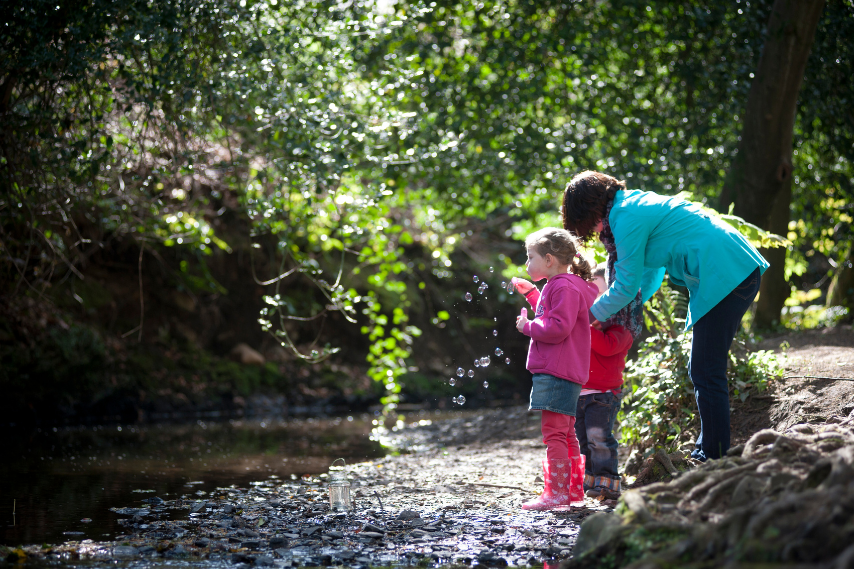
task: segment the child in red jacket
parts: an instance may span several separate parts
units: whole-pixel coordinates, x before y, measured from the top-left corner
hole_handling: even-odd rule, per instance
[[[596,497],[603,495],[611,500],[620,496],[620,476],[618,472],[618,443],[613,434],[613,425],[621,404],[622,373],[625,367],[625,359],[633,341],[631,333],[621,325],[612,325],[603,330],[602,324],[598,322],[591,326],[591,351],[589,379],[580,393],[576,413],[575,429],[581,452],[585,457],[585,467],[584,486],[587,496]],[[606,266],[603,262],[593,272],[594,283],[599,287],[599,296],[609,289],[605,278]]]

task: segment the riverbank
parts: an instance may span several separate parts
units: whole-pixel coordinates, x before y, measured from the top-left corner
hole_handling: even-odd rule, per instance
[[[524,512],[518,505],[542,489],[538,463],[544,451],[537,437],[539,418],[521,408],[466,412],[436,422],[427,417],[374,432],[388,443],[397,443],[405,453],[347,466],[355,508],[347,514],[329,511],[325,475],[284,478],[273,476],[239,487],[219,487],[208,493],[194,493],[190,484],[182,496],[170,500],[149,494],[134,503],[112,507],[124,531],[112,541],[70,541],[58,546],[33,546],[3,550],[8,560],[86,560],[95,564],[135,559],[159,559],[190,563],[288,567],[336,565],[350,567],[451,564],[496,567],[567,563],[569,567],[623,567],[647,559],[646,567],[702,567],[763,561],[775,566],[848,567],[854,552],[849,546],[854,535],[854,417],[834,418],[822,424],[799,424],[782,433],[765,429],[734,449],[726,459],[710,462],[656,483],[625,492],[619,503],[588,499],[585,506],[566,512]]]
[[[648,484],[625,492],[619,503],[588,500],[585,507],[565,512],[522,512],[518,505],[541,490],[539,417],[521,407],[459,411],[440,415],[425,411],[410,414],[395,424],[377,425],[372,437],[400,453],[348,466],[355,508],[347,514],[329,512],[325,475],[282,478],[260,475],[246,486],[225,485],[199,493],[191,483],[174,496],[140,495],[136,501],[112,506],[123,531],[114,540],[69,541],[61,545],[2,549],[9,560],[92,560],[95,564],[134,559],[165,559],[193,564],[266,565],[281,567],[336,565],[351,567],[452,564],[490,566],[552,564],[564,560],[569,567],[705,567],[762,563],[776,567],[850,567],[854,553],[854,411],[854,349],[847,340],[850,328],[829,334],[790,335],[785,380],[772,382],[762,397],[752,397],[734,409],[734,446],[728,458],[699,465],[686,463],[687,472],[676,472],[672,463],[681,457],[654,455],[642,462],[638,479]],[[803,378],[820,373],[839,380]]]

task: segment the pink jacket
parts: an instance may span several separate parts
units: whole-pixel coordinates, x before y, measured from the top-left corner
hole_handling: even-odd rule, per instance
[[[521,332],[531,337],[526,367],[530,372],[548,374],[584,385],[588,382],[590,366],[591,340],[589,320],[589,308],[596,299],[598,291],[596,286],[573,274],[566,273],[552,277],[543,288],[542,293],[534,287],[525,297],[536,310],[536,318],[526,323]]]

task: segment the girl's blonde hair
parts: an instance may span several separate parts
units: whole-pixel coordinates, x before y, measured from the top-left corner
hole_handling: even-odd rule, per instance
[[[550,227],[539,230],[527,236],[525,243],[526,248],[536,251],[540,256],[551,255],[560,263],[569,266],[569,271],[587,281],[591,281],[594,265],[580,253],[580,242],[573,234],[564,229]]]

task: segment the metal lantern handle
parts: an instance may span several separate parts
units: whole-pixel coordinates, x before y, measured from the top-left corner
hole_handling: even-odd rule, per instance
[[[331,464],[330,469],[334,468],[337,469],[344,469],[346,465],[345,459],[342,458],[338,458]],[[338,467],[336,467],[336,463],[341,460],[341,465]]]

